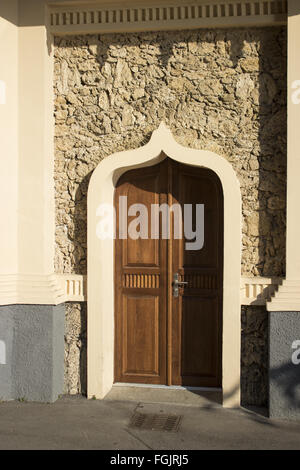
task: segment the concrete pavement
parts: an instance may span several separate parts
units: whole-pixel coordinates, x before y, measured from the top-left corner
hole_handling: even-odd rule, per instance
[[[271,420],[259,414],[242,409],[236,410],[224,409],[218,405],[211,406],[180,405],[176,403],[138,403],[133,401],[99,400],[88,400],[83,397],[63,397],[53,404],[30,403],[17,401],[0,403],[0,449],[84,449],[137,450],[152,449],[156,450],[215,449],[300,449],[300,422],[291,422]],[[178,432],[143,430],[129,427],[130,418],[136,409],[142,412],[169,413],[181,415],[182,421]]]

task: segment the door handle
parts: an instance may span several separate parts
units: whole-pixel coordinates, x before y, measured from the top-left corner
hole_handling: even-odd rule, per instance
[[[189,282],[179,281],[179,275],[178,273],[174,273],[173,277],[172,288],[174,298],[179,296],[179,287],[182,287],[189,284],[187,283]]]

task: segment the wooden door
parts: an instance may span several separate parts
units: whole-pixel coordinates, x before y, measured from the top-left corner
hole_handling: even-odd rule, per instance
[[[218,178],[213,172],[207,169],[191,167],[176,163],[171,166],[172,176],[172,185],[170,193],[171,203],[188,204],[192,205],[193,224],[196,220],[196,204],[204,204],[204,244],[200,250],[186,249],[186,245],[190,241],[185,238],[172,240],[170,247],[170,254],[172,261],[172,273],[178,273],[180,281],[188,283],[179,289],[179,297],[169,296],[170,306],[169,316],[171,328],[169,372],[169,379],[171,384],[208,387],[221,387],[222,343],[222,301],[223,279],[223,199],[221,186]]]
[[[115,193],[115,203],[117,219],[115,250],[115,382],[215,387],[221,385],[222,313],[223,227],[223,197],[219,179],[210,170],[182,165],[167,158],[156,166],[128,171],[119,179]],[[195,213],[196,204],[204,204],[204,247],[200,250],[186,250],[187,245],[191,240],[174,238],[174,214],[171,210],[170,238],[165,238],[161,214],[159,236],[155,239],[151,238],[151,208],[152,204],[180,204],[184,216],[184,204],[191,204]],[[143,204],[148,210],[148,238],[120,238],[120,226],[124,227],[124,220],[120,220],[120,202],[123,195],[127,197],[127,209],[134,204]],[[175,272],[180,280],[189,283],[184,287],[179,288],[179,295],[175,298],[172,283]],[[126,229],[137,216],[127,216]]]

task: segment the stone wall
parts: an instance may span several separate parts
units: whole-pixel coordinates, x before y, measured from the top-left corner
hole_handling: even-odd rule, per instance
[[[265,307],[251,306],[243,306],[241,314],[241,325],[242,329],[241,338],[241,401],[243,405],[267,406],[268,400],[268,314]]]
[[[87,390],[87,303],[71,303],[66,303],[65,330],[65,337],[64,392],[66,394],[86,394]]]
[[[286,27],[258,29],[211,30],[65,37],[55,39],[55,74],[54,79],[56,128],[55,147],[56,245],[55,267],[57,272],[86,274],[86,195],[90,176],[100,160],[115,152],[139,147],[147,142],[153,130],[164,120],[171,129],[179,143],[189,147],[212,150],[230,161],[240,181],[242,194],[243,230],[242,274],[246,276],[283,276],[285,267],[285,197],[286,175]]]
[[[258,29],[211,30],[65,37],[55,39],[55,69],[54,82],[55,104],[55,165],[56,243],[55,268],[58,273],[86,274],[86,249],[87,189],[91,174],[100,161],[114,152],[137,148],[146,143],[162,120],[170,127],[178,142],[188,147],[211,150],[223,156],[233,165],[241,184],[243,220],[242,261],[241,271],[243,276],[284,276],[285,264],[286,117],[286,27]],[[263,308],[242,307],[242,399],[244,404],[266,405],[267,395],[267,314]],[[72,304],[67,305],[65,344],[65,393],[86,393],[86,304]]]

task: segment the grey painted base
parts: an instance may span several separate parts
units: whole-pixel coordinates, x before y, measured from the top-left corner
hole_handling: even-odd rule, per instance
[[[300,312],[269,312],[269,415],[273,418],[300,419],[300,364],[298,364],[300,357]],[[299,341],[299,347],[295,341]]]
[[[63,391],[64,369],[64,328],[65,306],[62,304],[57,306],[41,305],[13,305],[0,307],[0,400],[20,399],[29,401],[54,402]]]

